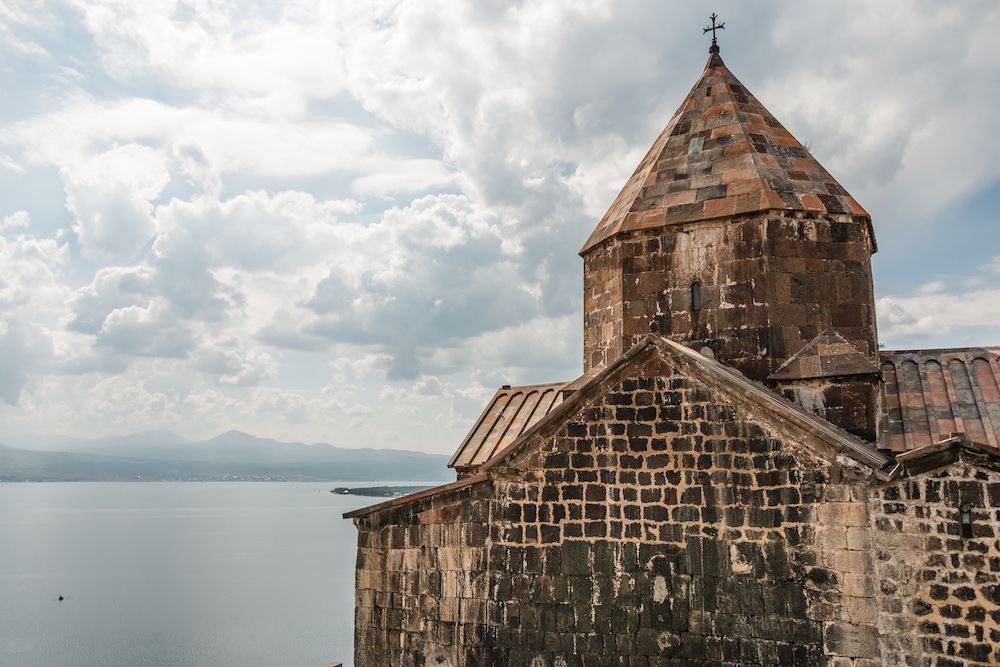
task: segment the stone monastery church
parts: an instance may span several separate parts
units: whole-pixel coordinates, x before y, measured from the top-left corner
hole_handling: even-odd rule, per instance
[[[1000,348],[878,351],[870,257],[877,249],[869,215],[731,73],[713,44],[706,69],[584,245],[584,375],[570,382],[499,389],[452,458],[456,482],[349,513],[357,528],[355,663],[358,667],[417,666],[643,667],[713,665],[947,666],[1000,664]]]

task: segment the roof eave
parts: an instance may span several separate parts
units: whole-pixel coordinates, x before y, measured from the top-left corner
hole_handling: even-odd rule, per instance
[[[484,473],[481,473],[444,485],[428,489],[356,510],[343,514],[343,519],[353,519],[377,512],[390,509],[454,491],[487,480],[489,476]]]
[[[897,460],[905,469],[907,477],[935,470],[952,464],[959,460],[963,455],[968,455],[980,463],[995,470],[1000,470],[1000,449],[981,443],[970,441],[965,435],[957,435],[933,444],[917,448],[897,455]]]

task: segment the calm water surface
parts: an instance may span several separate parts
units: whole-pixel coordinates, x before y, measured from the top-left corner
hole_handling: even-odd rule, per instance
[[[205,666],[260,665],[319,667],[335,660],[352,665],[353,589],[356,532],[351,522],[340,515],[378,500],[327,493],[336,483],[94,483],[0,484],[0,667],[71,665],[77,667]]]

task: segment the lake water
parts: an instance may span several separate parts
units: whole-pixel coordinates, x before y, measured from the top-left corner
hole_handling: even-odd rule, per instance
[[[328,493],[335,486],[366,486],[372,483],[238,483],[94,483],[0,484],[0,667],[46,667],[71,664],[75,667],[210,666],[289,666],[320,667],[331,662],[353,663],[353,594],[356,530],[341,514],[380,500]]]

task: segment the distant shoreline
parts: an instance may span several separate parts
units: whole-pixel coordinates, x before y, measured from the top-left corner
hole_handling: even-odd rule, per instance
[[[115,481],[166,481],[189,482],[275,481],[308,482],[420,483],[449,477],[448,456],[420,452],[385,449],[353,449],[324,444],[285,443],[237,432],[229,432],[211,440],[200,442],[183,441],[174,434],[154,432],[136,434],[126,437],[88,441],[80,440],[60,444],[48,443],[47,447],[63,446],[73,451],[45,449],[21,449],[0,444],[0,482]]]
[[[365,487],[350,488],[346,487],[337,487],[331,490],[330,493],[342,495],[353,495],[371,497],[397,497],[407,495],[434,487],[423,485],[421,486],[387,486]]]

